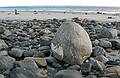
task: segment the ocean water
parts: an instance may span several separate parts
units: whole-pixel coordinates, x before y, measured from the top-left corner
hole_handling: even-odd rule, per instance
[[[0,11],[14,11],[14,9],[16,9],[20,11],[60,11],[75,12],[99,12],[97,11],[102,12],[109,12],[120,13],[120,7],[104,7],[90,6],[12,6],[10,7],[0,7]]]

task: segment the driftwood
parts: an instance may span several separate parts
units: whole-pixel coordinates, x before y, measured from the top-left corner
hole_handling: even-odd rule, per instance
[[[51,43],[51,48],[53,52],[53,56],[59,60],[61,60],[67,63],[72,64],[79,64],[83,63],[83,61],[87,60],[85,59],[89,57],[92,51],[92,45],[89,37],[87,33],[81,26],[76,23],[72,22],[65,22],[59,29],[56,34]]]

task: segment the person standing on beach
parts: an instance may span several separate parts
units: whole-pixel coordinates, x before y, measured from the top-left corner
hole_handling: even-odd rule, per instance
[[[14,10],[16,16],[18,14],[17,11],[17,9]]]

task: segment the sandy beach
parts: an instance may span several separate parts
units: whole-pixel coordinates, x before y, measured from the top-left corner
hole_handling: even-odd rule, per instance
[[[37,12],[37,14],[33,14],[35,13],[32,11],[21,11],[17,12],[20,14],[16,15],[15,16],[14,11],[0,11],[0,19],[13,20],[30,20],[34,19],[43,20],[56,18],[57,19],[70,19],[75,17],[79,17],[77,18],[82,19],[94,20],[99,21],[111,21],[109,22],[116,21],[120,21],[120,15],[118,14],[103,14],[91,13],[87,13],[87,14],[83,12],[73,12],[75,13],[69,12],[56,12],[52,11],[54,12],[50,11],[52,12],[48,11],[49,12],[45,11],[47,12],[43,11]],[[108,17],[113,17],[109,19],[108,18]]]

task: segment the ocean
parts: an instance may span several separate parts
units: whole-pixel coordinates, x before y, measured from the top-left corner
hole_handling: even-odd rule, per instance
[[[120,13],[120,7],[106,7],[92,6],[12,6],[10,7],[0,7],[0,11],[14,11],[14,9],[16,9],[20,11],[59,11],[74,12],[107,12],[116,13]]]

